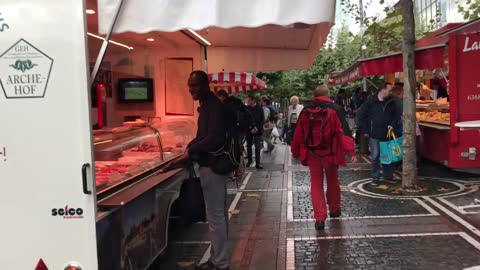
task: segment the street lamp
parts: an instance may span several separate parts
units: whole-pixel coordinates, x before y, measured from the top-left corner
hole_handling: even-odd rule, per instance
[[[365,58],[365,54],[367,47],[365,43],[364,32],[365,34],[364,15],[364,10],[363,1],[361,0],[359,0],[359,7],[361,22],[360,20],[361,38],[361,57],[362,59]],[[367,92],[367,82],[365,77],[363,77],[363,92]]]

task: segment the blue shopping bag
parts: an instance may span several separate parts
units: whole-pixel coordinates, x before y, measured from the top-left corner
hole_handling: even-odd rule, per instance
[[[403,152],[402,141],[403,141],[402,137],[397,138],[392,130],[388,130],[387,137],[388,141],[382,142],[380,142],[380,160],[381,164],[389,164],[397,162],[402,160],[403,158]]]

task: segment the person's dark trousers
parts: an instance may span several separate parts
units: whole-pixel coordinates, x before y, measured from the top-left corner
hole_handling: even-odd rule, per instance
[[[253,155],[252,146],[255,146],[255,161],[258,166],[260,163],[260,154],[262,141],[262,137],[261,135],[257,135],[247,134],[247,149],[248,163],[251,163],[253,160]]]
[[[380,140],[372,138],[369,139],[369,140],[371,155],[371,174],[374,181],[379,181],[380,177],[380,165],[382,169],[383,173],[383,178],[387,180],[393,180],[393,176],[395,168],[395,164],[380,164],[380,150],[380,145],[379,147]]]
[[[364,135],[359,134],[360,147],[359,150],[360,154],[365,155],[367,155],[369,151],[368,150],[369,145],[369,141],[368,137],[362,136]]]
[[[292,140],[293,140],[293,138],[295,130],[297,124],[291,124],[289,128],[288,126],[287,139],[287,144],[290,145]]]
[[[359,146],[360,145],[360,141],[361,137],[362,136],[358,130],[355,132],[355,144]]]

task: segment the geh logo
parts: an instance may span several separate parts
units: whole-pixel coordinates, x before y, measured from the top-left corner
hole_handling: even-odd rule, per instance
[[[6,98],[43,98],[46,92],[50,75],[52,69],[53,61],[50,57],[23,39],[21,39],[0,56],[0,87],[2,88]]]
[[[61,208],[53,208],[51,211],[51,215],[54,216],[59,216],[64,218],[64,219],[83,218],[83,209],[81,208],[70,208],[67,204],[65,207]]]

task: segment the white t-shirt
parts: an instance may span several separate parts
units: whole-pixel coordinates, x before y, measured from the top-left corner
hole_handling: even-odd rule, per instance
[[[289,127],[292,125],[290,124],[296,124],[298,120],[298,118],[304,107],[303,106],[298,104],[298,105],[295,106],[295,110],[293,107],[294,106],[289,106],[287,122]]]

